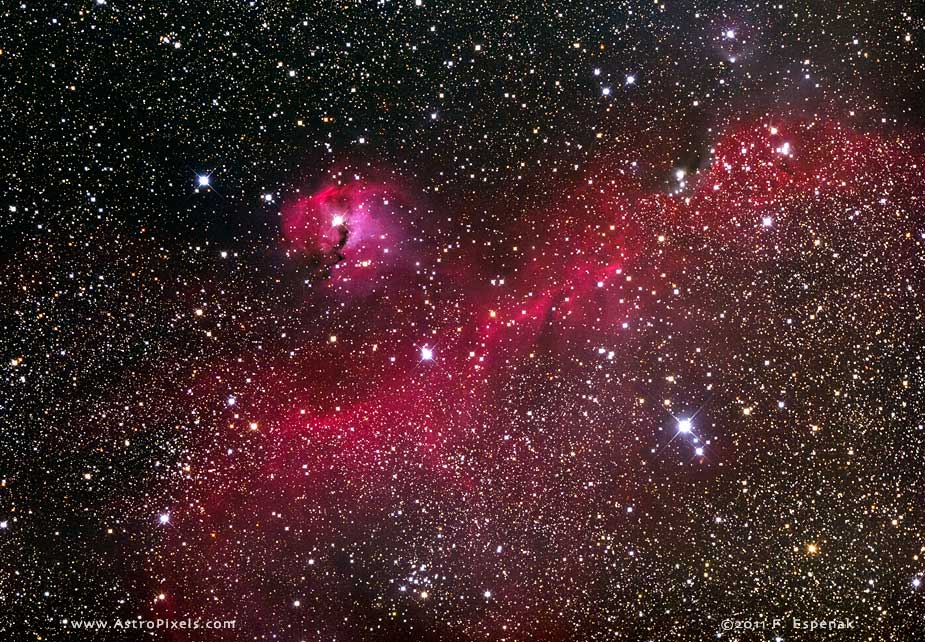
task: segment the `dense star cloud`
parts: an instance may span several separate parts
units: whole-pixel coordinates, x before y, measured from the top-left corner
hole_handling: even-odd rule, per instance
[[[350,304],[375,319],[367,328],[343,324],[322,360],[283,359],[274,365],[266,426],[250,425],[253,469],[240,476],[217,467],[193,510],[178,509],[158,575],[166,576],[162,613],[187,612],[212,598],[229,605],[245,597],[269,633],[281,622],[294,628],[309,621],[318,637],[563,638],[575,627],[590,636],[619,636],[626,621],[654,635],[662,620],[641,615],[653,600],[674,598],[718,614],[730,598],[758,609],[765,599],[750,578],[787,589],[776,608],[792,614],[814,593],[799,578],[834,584],[864,556],[865,527],[872,528],[863,479],[896,474],[890,513],[902,517],[914,505],[919,473],[908,468],[907,453],[882,439],[891,422],[916,421],[902,380],[919,359],[903,338],[917,329],[914,264],[921,258],[924,221],[917,172],[925,159],[918,137],[899,144],[829,123],[755,123],[736,128],[715,143],[709,165],[673,195],[647,192],[631,179],[603,176],[577,188],[542,214],[529,213],[513,226],[536,225],[544,245],[523,247],[512,277],[483,281],[466,274],[472,256],[449,257],[433,249],[422,263],[449,262],[461,285],[450,319],[365,299]],[[379,189],[352,182],[323,189],[295,205],[286,242],[350,253],[350,241],[327,230],[334,215],[379,239],[381,230],[401,228],[401,213],[391,210],[371,224],[361,217],[383,198]],[[869,585],[814,601],[835,612],[857,612]],[[679,634],[696,636],[720,623],[691,616]],[[886,423],[879,393],[884,385],[898,388]],[[897,584],[919,573],[914,563],[896,561]],[[380,285],[384,298],[405,288],[398,275]],[[825,548],[825,566],[807,561],[807,546]],[[637,585],[663,575],[677,578],[674,587]],[[729,537],[748,544],[730,551]],[[237,402],[226,414],[238,418]]]
[[[446,640],[456,641],[914,639],[925,631],[924,398],[925,135],[922,128],[922,16],[905,5],[574,3],[389,2],[297,7],[264,1],[221,6],[184,0],[167,7],[96,0],[60,7],[22,4],[5,9],[0,31],[0,69],[9,82],[3,159],[3,370],[0,398],[0,634],[11,639]]]

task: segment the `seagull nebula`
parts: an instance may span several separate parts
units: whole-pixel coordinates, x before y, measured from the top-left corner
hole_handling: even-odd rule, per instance
[[[429,0],[345,3],[148,3],[88,0],[65,6],[11,5],[0,27],[0,66],[8,83],[3,160],[3,391],[0,397],[0,634],[22,640],[500,641],[909,640],[925,635],[925,156],[923,17],[911,4],[554,2],[481,3]]]

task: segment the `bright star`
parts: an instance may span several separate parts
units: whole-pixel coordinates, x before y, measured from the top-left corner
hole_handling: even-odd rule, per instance
[[[207,175],[201,175],[199,176],[198,177],[198,183],[200,187],[205,187],[209,186],[210,182],[210,177]]]
[[[338,227],[344,224],[345,220],[343,216],[341,215],[335,215],[332,220],[332,226],[337,227]]]
[[[164,514],[160,514],[159,519],[160,524],[166,524],[170,521],[170,517],[168,513],[162,513]]]
[[[690,433],[692,430],[692,424],[690,419],[682,419],[678,421],[678,431],[682,433]]]
[[[426,346],[421,349],[421,356],[422,360],[428,361],[433,359],[433,350]]]

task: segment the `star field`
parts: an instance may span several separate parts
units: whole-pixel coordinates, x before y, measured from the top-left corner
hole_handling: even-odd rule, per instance
[[[925,135],[923,131],[923,14],[915,3],[693,2],[441,2],[431,0],[325,3],[84,0],[66,4],[19,2],[0,9],[0,55],[5,127],[0,127],[2,266],[0,416],[0,633],[14,640],[201,639],[286,641],[911,640],[925,632],[925,485],[925,320]],[[843,623],[810,631],[808,621]]]

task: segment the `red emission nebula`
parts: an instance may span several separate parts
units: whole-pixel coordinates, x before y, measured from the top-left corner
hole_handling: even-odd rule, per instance
[[[803,547],[813,533],[793,531],[794,515],[764,513],[761,482],[741,486],[742,471],[765,465],[768,484],[788,473],[773,464],[778,453],[846,422],[860,431],[872,417],[907,412],[901,407],[843,406],[885,378],[899,386],[911,353],[868,353],[873,337],[883,345],[921,330],[921,313],[909,301],[918,286],[923,237],[923,149],[920,137],[863,134],[836,122],[760,122],[738,125],[715,140],[700,170],[678,175],[665,190],[644,189],[630,166],[603,167],[582,177],[553,204],[510,219],[504,266],[490,258],[495,246],[435,246],[426,240],[441,216],[420,216],[428,200],[412,185],[352,176],[283,203],[278,251],[305,278],[298,308],[325,312],[302,341],[322,348],[229,355],[228,362],[260,363],[251,376],[262,394],[238,398],[222,410],[230,441],[201,447],[211,474],[171,508],[166,552],[155,559],[156,617],[183,617],[205,605],[219,615],[225,603],[245,604],[255,614],[249,635],[290,629],[311,640],[567,640],[576,628],[606,637],[616,621],[634,621],[643,601],[671,600],[675,586],[653,586],[646,578],[673,577],[680,586],[694,568],[693,609],[757,600],[763,588],[737,579],[778,550],[777,533],[791,532],[794,547]],[[721,546],[739,524],[765,519],[770,535],[751,537],[748,550]],[[862,555],[862,542],[848,537],[831,554],[831,567]],[[205,373],[193,394],[223,398],[227,390]],[[875,502],[846,486],[839,505],[862,507]],[[714,631],[691,624],[688,640],[711,637]],[[230,452],[241,448],[251,454],[247,464],[231,464]],[[843,475],[870,474],[870,464],[861,461]],[[826,349],[835,344],[857,346],[854,356]],[[816,531],[838,515],[814,517]],[[831,498],[822,486],[815,512]],[[794,494],[793,511],[809,510]]]

